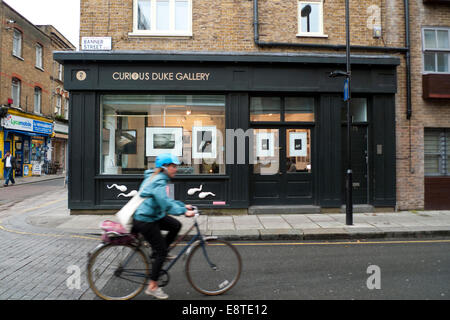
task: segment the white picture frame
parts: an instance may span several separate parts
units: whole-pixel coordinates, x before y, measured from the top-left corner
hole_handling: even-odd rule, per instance
[[[214,126],[192,126],[192,159],[215,159],[217,156],[217,128]]]
[[[256,156],[259,157],[274,157],[275,153],[275,148],[274,133],[272,132],[259,132],[261,133],[256,133]]]
[[[307,155],[307,132],[289,132],[289,157],[306,157]]]
[[[157,156],[164,153],[170,153],[176,156],[180,157],[182,156],[183,136],[183,127],[146,127],[146,156]]]

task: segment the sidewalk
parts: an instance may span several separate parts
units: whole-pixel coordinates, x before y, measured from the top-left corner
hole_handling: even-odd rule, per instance
[[[200,226],[203,233],[208,236],[212,235],[229,240],[324,240],[349,239],[400,238],[443,237],[450,236],[450,211],[405,211],[394,213],[354,213],[354,224],[350,226],[345,225],[345,214],[305,214],[267,215],[203,216],[199,217]],[[72,216],[67,210],[31,216],[26,220],[29,224],[54,228],[57,231],[81,234],[100,235],[101,231],[98,226],[104,220],[116,220],[114,215],[86,215]],[[178,217],[183,226],[180,234],[186,231],[192,224],[192,218]]]
[[[15,178],[15,185],[19,185],[23,184],[34,183],[49,180],[59,179],[64,178],[66,177],[65,173],[63,174],[56,174],[46,175],[27,177],[19,177]],[[0,184],[0,188],[4,188],[4,182],[3,178]],[[10,182],[9,187],[12,186]]]

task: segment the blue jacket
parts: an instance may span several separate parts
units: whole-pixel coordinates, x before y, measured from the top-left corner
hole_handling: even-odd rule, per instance
[[[144,222],[154,222],[163,218],[166,214],[181,215],[187,211],[183,202],[170,199],[167,195],[166,188],[167,184],[170,179],[165,173],[161,172],[151,179],[153,170],[146,170],[144,174],[145,178],[141,185],[139,190],[141,197],[147,198],[137,209],[134,215],[134,219]]]

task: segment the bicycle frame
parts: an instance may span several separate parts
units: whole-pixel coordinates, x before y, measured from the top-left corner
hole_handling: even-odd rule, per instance
[[[217,239],[217,237],[207,237],[203,236],[200,230],[197,219],[198,214],[195,215],[193,225],[186,231],[184,235],[180,236],[175,243],[170,246],[168,252],[169,252],[174,248],[187,236],[189,232],[196,228],[197,232],[189,242],[185,246],[179,254],[165,267],[161,269],[163,272],[167,273],[175,264],[187,251],[191,249],[196,242],[200,241],[200,246],[201,244],[206,259],[211,268],[215,269],[216,267],[210,260],[206,251],[205,246],[205,241],[209,239]],[[127,259],[121,267],[127,274],[146,278],[148,277],[144,274],[129,271],[125,268],[128,263],[133,257],[136,252],[135,250]],[[142,245],[138,245],[135,249],[139,249]]]

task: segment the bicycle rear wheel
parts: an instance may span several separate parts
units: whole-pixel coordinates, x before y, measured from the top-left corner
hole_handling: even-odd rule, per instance
[[[130,245],[120,245],[108,244],[96,250],[89,259],[87,267],[87,276],[90,287],[96,295],[105,300],[126,300],[131,299],[140,293],[143,289],[149,273],[148,262],[146,256],[140,249]]]
[[[194,289],[203,294],[208,295],[219,295],[231,289],[237,282],[240,276],[242,267],[242,263],[240,255],[236,248],[231,244],[225,241],[216,239],[207,239],[203,246],[200,241],[191,251],[186,262],[185,270],[188,281],[192,285]]]

